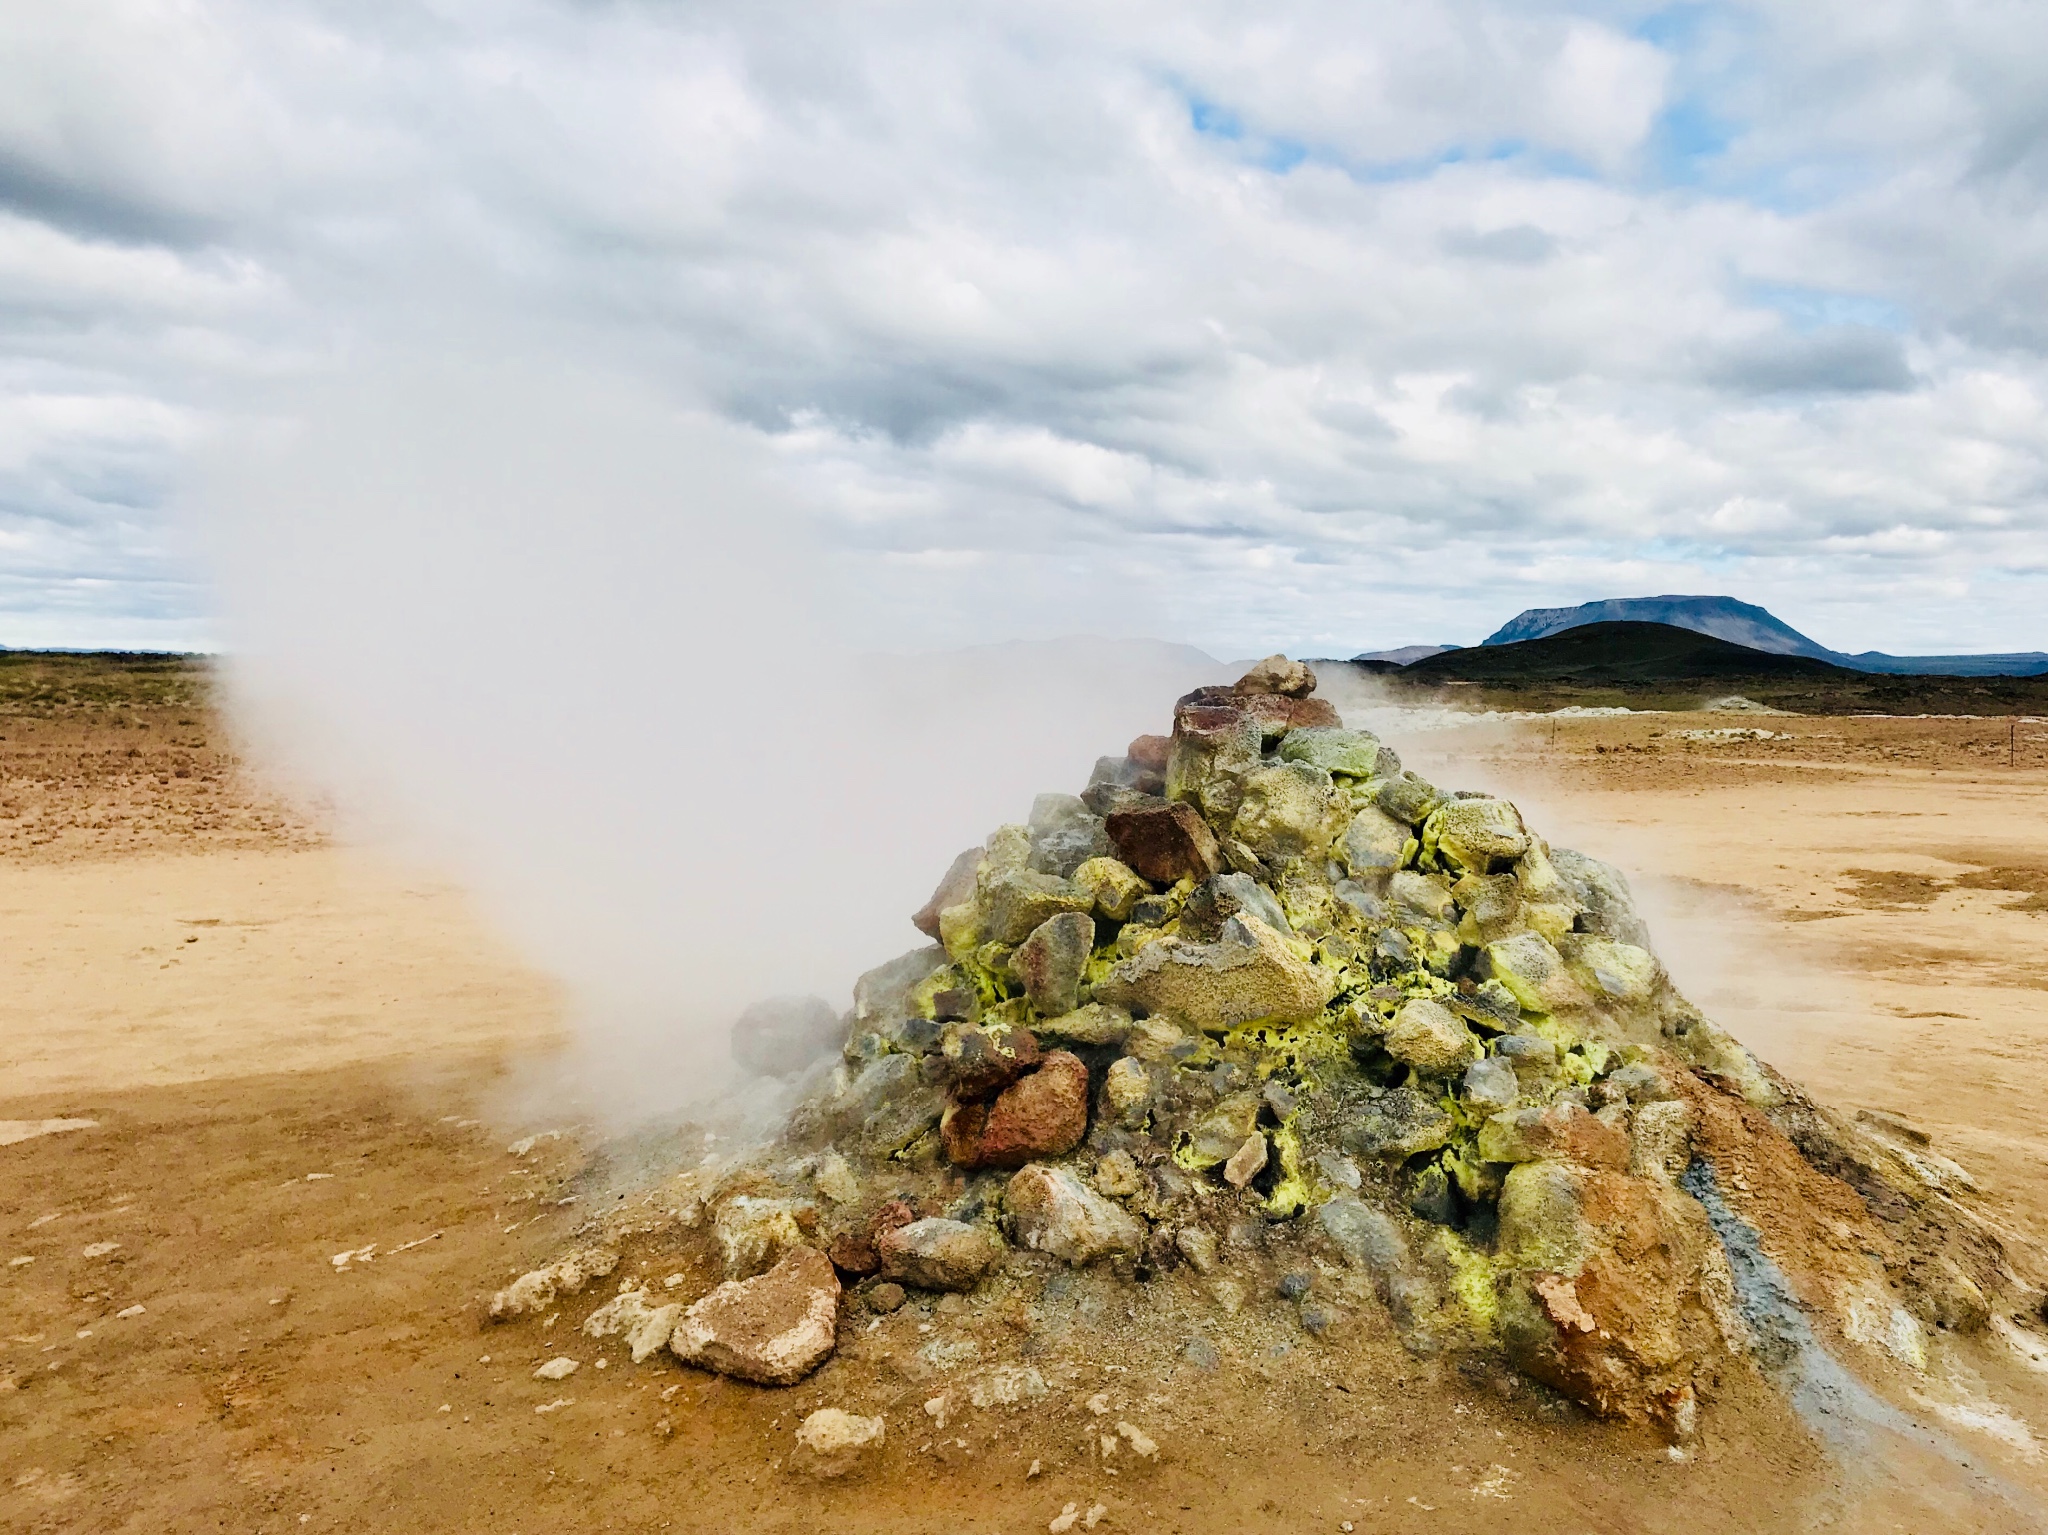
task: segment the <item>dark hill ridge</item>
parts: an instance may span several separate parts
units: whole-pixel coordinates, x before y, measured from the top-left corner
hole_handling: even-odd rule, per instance
[[[1765,653],[1811,657],[1854,671],[1907,675],[1974,676],[2028,676],[2048,673],[2048,653],[2036,652],[1965,655],[1899,656],[1876,651],[1848,654],[1830,650],[1758,606],[1720,595],[1671,595],[1603,600],[1568,608],[1526,609],[1481,643],[1486,648],[1551,637],[1573,629],[1601,623],[1638,622],[1684,628]]]
[[[1847,678],[1848,669],[1811,657],[1765,652],[1670,624],[1642,622],[1599,622],[1575,626],[1552,636],[1445,652],[1402,668],[1399,675],[1419,681],[1460,681],[1500,683],[1573,682],[1581,684],[1710,681],[1738,678]]]

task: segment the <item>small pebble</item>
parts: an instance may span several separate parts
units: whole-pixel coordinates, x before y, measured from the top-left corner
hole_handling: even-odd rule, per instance
[[[1286,1274],[1280,1281],[1278,1288],[1281,1296],[1289,1300],[1298,1300],[1309,1293],[1312,1284],[1311,1275],[1300,1272]]]
[[[559,1381],[573,1374],[579,1366],[577,1361],[564,1355],[550,1360],[538,1367],[533,1373],[533,1378],[551,1381]]]

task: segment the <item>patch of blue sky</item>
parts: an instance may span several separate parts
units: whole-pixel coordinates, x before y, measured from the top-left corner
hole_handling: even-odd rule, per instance
[[[1331,148],[1283,134],[1269,134],[1247,128],[1242,118],[1227,106],[1183,91],[1192,130],[1203,137],[1228,146],[1246,163],[1276,174],[1285,174],[1306,163],[1328,166],[1364,183],[1386,183],[1422,180],[1449,166],[1466,163],[1509,160],[1530,155],[1531,147],[1519,139],[1481,145],[1454,145],[1430,154],[1383,161],[1359,160]],[[1582,166],[1563,157],[1545,157],[1541,168],[1552,174],[1590,175]]]
[[[1743,298],[1781,314],[1796,332],[1805,333],[1829,327],[1862,326],[1899,334],[1909,333],[1913,325],[1909,311],[1890,301],[1873,295],[1784,284],[1748,283],[1741,290]]]

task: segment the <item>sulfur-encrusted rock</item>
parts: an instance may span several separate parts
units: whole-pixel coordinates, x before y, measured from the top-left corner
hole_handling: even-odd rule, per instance
[[[1135,1254],[1144,1243],[1144,1227],[1120,1207],[1089,1189],[1070,1170],[1035,1164],[1023,1168],[1008,1182],[1005,1204],[1017,1243],[1032,1250],[1046,1252],[1078,1266],[1119,1254]]]
[[[1490,1056],[1474,1062],[1466,1069],[1460,1089],[1460,1096],[1476,1108],[1500,1111],[1514,1108],[1520,1093],[1520,1084],[1512,1064],[1505,1059]]]
[[[1166,798],[1174,802],[1190,802],[1219,825],[1226,825],[1238,806],[1241,776],[1259,766],[1267,724],[1239,701],[1224,703],[1184,703],[1176,707],[1173,738],[1166,780]],[[1287,708],[1283,702],[1277,734],[1285,733]],[[1145,866],[1124,852],[1125,860],[1152,878]]]
[[[1095,931],[1093,918],[1082,912],[1064,912],[1039,925],[1011,957],[1011,971],[1020,980],[1033,1007],[1043,1016],[1056,1016],[1072,1012],[1078,1004],[1083,975],[1094,945]]]
[[[1410,827],[1419,827],[1446,796],[1433,785],[1412,773],[1404,771],[1399,777],[1386,780],[1380,784],[1376,798],[1379,809]]]
[[[1602,1120],[1577,1103],[1567,1100],[1540,1107],[1495,1114],[1480,1127],[1477,1146],[1482,1159],[1499,1163],[1520,1163],[1551,1159],[1619,1170],[1628,1167],[1631,1146],[1627,1133]]]
[[[1046,1038],[1093,1046],[1115,1046],[1123,1044],[1132,1034],[1135,1023],[1127,1011],[1098,1002],[1092,1002],[1071,1012],[1042,1020],[1035,1031]]]
[[[912,1143],[937,1123],[943,1107],[942,1094],[925,1077],[915,1056],[892,1052],[844,1074],[828,1097],[814,1108],[823,1133],[867,1155],[890,1156]]]
[[[1565,934],[1556,942],[1571,974],[1589,993],[1606,1003],[1625,1008],[1646,1004],[1653,997],[1660,971],[1655,957],[1644,948],[1593,935]]]
[[[734,1060],[744,1069],[755,1074],[786,1078],[796,1076],[836,1051],[845,1033],[845,1025],[831,1004],[816,996],[776,997],[750,1005],[732,1025],[730,1047]]]
[[[509,1286],[494,1295],[487,1311],[491,1321],[504,1321],[543,1310],[552,1304],[558,1294],[578,1294],[591,1279],[609,1276],[618,1265],[620,1254],[610,1248],[592,1247],[574,1252],[550,1264],[520,1276]]]
[[[1027,1029],[999,1024],[982,1025],[955,1023],[947,1025],[941,1036],[940,1057],[948,1083],[957,1101],[975,1099],[995,1094],[1037,1064],[1041,1055],[1036,1037]]]
[[[1242,912],[1226,922],[1221,939],[1211,944],[1190,944],[1167,938],[1151,944],[1132,958],[1122,961],[1095,988],[1099,1000],[1148,1014],[1161,1013],[1204,1031],[1223,1032],[1254,1020],[1306,1021],[1315,1018],[1329,1002],[1335,988],[1331,974],[1300,959],[1276,931]]]
[[[1718,1336],[1704,1287],[1710,1255],[1719,1253],[1699,1205],[1651,1180],[1555,1161],[1537,1161],[1510,1170],[1499,1201],[1499,1253],[1505,1269],[1499,1287],[1499,1332],[1516,1366],[1602,1415],[1669,1420],[1691,1396],[1697,1367]]]
[[[1522,1008],[1539,1013],[1556,1013],[1586,1006],[1590,1000],[1581,984],[1571,975],[1561,955],[1547,940],[1535,933],[1526,933],[1489,945],[1485,952],[1494,978],[1504,982]]]
[[[1342,1126],[1341,1143],[1344,1149],[1358,1155],[1399,1160],[1437,1149],[1449,1142],[1454,1124],[1435,1097],[1405,1085],[1367,1094],[1351,1107]]]
[[[788,1254],[772,1270],[753,1279],[725,1282],[686,1310],[671,1339],[671,1349],[685,1362],[763,1385],[790,1385],[811,1372],[829,1356],[836,1345],[836,1321],[840,1287],[831,1262],[816,1249],[800,1248]]]
[[[1274,694],[1302,698],[1314,692],[1317,682],[1314,672],[1306,664],[1276,653],[1253,665],[1235,684],[1232,691],[1241,695]]]
[[[991,1104],[957,1104],[949,1109],[943,1128],[946,1151],[951,1160],[964,1167],[1018,1167],[1038,1158],[1063,1155],[1080,1143],[1087,1130],[1088,1078],[1086,1065],[1069,1052],[1047,1052],[1038,1068],[1006,1088]]]
[[[949,957],[943,947],[935,944],[911,951],[861,975],[854,984],[854,1016],[857,1023],[872,1023],[899,1018],[909,1011],[909,999],[914,989],[948,967]]]
[[[1401,867],[1413,836],[1410,826],[1383,811],[1376,805],[1367,805],[1353,816],[1343,836],[1340,853],[1352,876],[1361,878],[1388,874]]]
[[[1121,861],[1146,879],[1168,885],[1186,876],[1204,880],[1223,869],[1223,857],[1217,838],[1194,805],[1180,802],[1168,802],[1116,812],[1107,818],[1107,831]]]
[[[1254,1129],[1263,1101],[1258,1094],[1247,1091],[1229,1095],[1187,1125],[1177,1156],[1184,1166],[1200,1169],[1222,1163],[1239,1149]]]
[[[814,1410],[796,1430],[797,1447],[791,1458],[792,1468],[804,1474],[824,1479],[836,1479],[848,1475],[883,1445],[887,1433],[884,1417],[853,1415],[833,1406]]]
[[[945,910],[971,899],[975,892],[978,873],[986,856],[983,847],[969,848],[957,855],[929,899],[912,918],[913,926],[935,940],[941,937],[940,917]]]
[[[874,1241],[882,1275],[889,1279],[929,1290],[962,1291],[971,1290],[1004,1253],[1002,1240],[988,1228],[943,1218],[925,1218],[882,1233]]]
[[[1551,849],[1547,861],[1584,913],[1584,931],[1646,950],[1651,948],[1649,929],[1639,913],[1624,875],[1611,865],[1570,849]]]
[[[1442,1004],[1426,998],[1414,998],[1402,1005],[1382,1041],[1389,1054],[1413,1068],[1421,1076],[1436,1078],[1459,1075],[1478,1054],[1480,1049],[1463,1021]]]
[[[1324,855],[1335,829],[1331,824],[1332,780],[1328,771],[1306,762],[1290,761],[1248,771],[1242,777],[1242,794],[1231,828],[1233,836],[1269,864]]]
[[[1063,877],[1027,868],[1003,872],[985,883],[988,939],[1010,945],[1021,943],[1038,925],[1066,911],[1085,915],[1092,910],[1092,898]]]
[[[1422,829],[1422,844],[1462,870],[1480,874],[1505,872],[1527,851],[1531,841],[1515,806],[1507,801],[1487,798],[1463,798],[1446,801],[1431,813]]]
[[[1281,743],[1278,754],[1283,760],[1302,762],[1321,768],[1330,773],[1363,780],[1374,776],[1381,749],[1379,740],[1368,732],[1326,727],[1292,729]]]
[[[1149,893],[1149,885],[1135,870],[1113,857],[1099,856],[1090,858],[1077,867],[1071,877],[1075,888],[1089,897],[1097,915],[1119,922],[1129,919],[1138,900]]]

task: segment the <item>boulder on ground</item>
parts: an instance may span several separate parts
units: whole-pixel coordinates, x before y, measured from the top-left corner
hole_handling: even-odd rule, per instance
[[[1552,1160],[1518,1164],[1509,1173],[1499,1203],[1499,1254],[1506,1269],[1499,1284],[1499,1328],[1507,1353],[1520,1369],[1605,1417],[1645,1417],[1667,1421],[1692,1397],[1694,1375],[1719,1336],[1704,1287],[1710,1254],[1719,1254],[1704,1213],[1695,1202],[1652,1181]]]
[[[1107,831],[1121,862],[1146,879],[1165,885],[1186,877],[1205,879],[1223,869],[1223,856],[1215,835],[1194,805],[1176,801],[1118,811],[1107,818]]]
[[[724,1283],[686,1310],[671,1338],[671,1349],[686,1363],[761,1384],[789,1386],[823,1363],[836,1346],[836,1324],[840,1285],[829,1258],[812,1248],[800,1248],[788,1254],[773,1269],[752,1279]]]
[[[1011,956],[1011,972],[1020,980],[1033,1007],[1042,1016],[1060,1016],[1077,1008],[1083,975],[1094,946],[1095,932],[1093,917],[1081,912],[1064,912],[1039,925]]]
[[[854,1415],[833,1406],[814,1410],[796,1430],[797,1447],[790,1460],[793,1470],[824,1479],[838,1479],[855,1470],[864,1458],[881,1448],[885,1439],[885,1418]]]
[[[1001,1239],[988,1228],[943,1218],[926,1218],[884,1232],[874,1241],[883,1277],[928,1290],[962,1291],[971,1290],[1005,1250]]]
[[[1007,1185],[1005,1203],[1017,1242],[1028,1249],[1046,1252],[1076,1266],[1119,1254],[1136,1254],[1144,1242],[1144,1227],[1116,1204],[1092,1191],[1067,1169],[1034,1164],[1021,1169]]]
[[[1278,933],[1248,914],[1241,913],[1226,922],[1221,939],[1211,944],[1190,944],[1164,938],[1117,965],[1094,989],[1099,1000],[1149,1014],[1161,1012],[1196,1028],[1219,1033],[1256,1020],[1307,1021],[1316,1017],[1329,1002],[1334,988],[1331,973],[1301,960]]]

